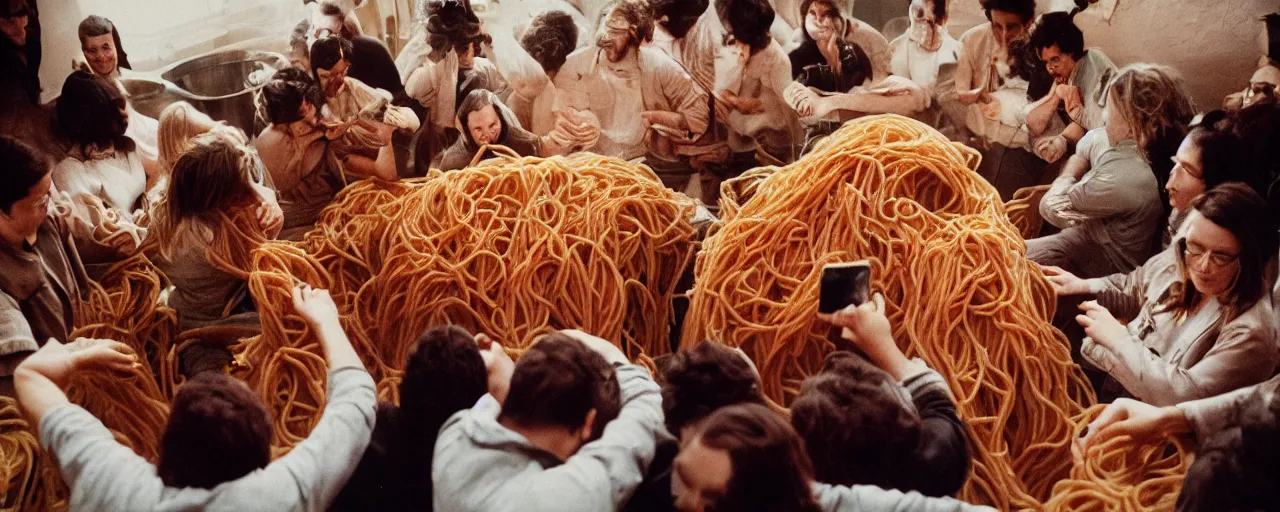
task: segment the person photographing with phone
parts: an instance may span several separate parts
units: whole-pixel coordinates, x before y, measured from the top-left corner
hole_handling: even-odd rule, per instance
[[[870,267],[864,272],[854,272],[844,288],[855,302],[831,313],[819,312],[819,318],[842,330],[836,351],[829,356],[821,372],[807,379],[792,407],[792,423],[811,453],[816,480],[833,485],[871,485],[934,496],[954,495],[966,482],[970,467],[969,434],[958,415],[952,394],[942,376],[920,359],[908,359],[894,339],[882,294],[869,295]],[[824,268],[823,296],[832,297],[831,289],[840,287]]]

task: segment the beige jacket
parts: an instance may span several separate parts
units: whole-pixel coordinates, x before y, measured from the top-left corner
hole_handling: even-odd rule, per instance
[[[1142,304],[1136,311],[1137,317],[1129,326],[1133,344],[1112,350],[1087,338],[1082,349],[1084,356],[1115,379],[1134,397],[1152,405],[1165,406],[1222,394],[1265,381],[1273,375],[1280,361],[1276,340],[1277,326],[1270,297],[1266,295],[1255,305],[1234,318],[1217,317],[1197,336],[1178,336],[1193,322],[1176,320],[1173,314],[1163,312],[1158,304],[1180,278],[1173,247],[1157,255],[1128,275],[1118,274],[1089,281],[1091,289],[1099,293],[1099,303],[1120,317],[1134,311],[1134,304]]]
[[[695,140],[708,129],[710,114],[706,93],[696,86],[692,78],[675,61],[658,49],[646,46],[639,49],[640,88],[644,110],[679,113],[689,127],[685,139]],[[580,111],[602,112],[611,111],[614,99],[612,90],[602,77],[597,67],[600,59],[606,58],[596,46],[589,46],[578,50],[571,54],[556,76],[554,82],[557,89],[564,93],[568,105]],[[645,144],[652,150],[653,140]]]

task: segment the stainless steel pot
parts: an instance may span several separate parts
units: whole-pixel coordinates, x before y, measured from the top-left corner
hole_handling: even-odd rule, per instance
[[[230,50],[214,52],[190,58],[150,73],[132,73],[121,80],[135,109],[147,116],[157,118],[165,107],[177,101],[186,101],[216,120],[221,120],[241,129],[252,138],[266,126],[255,118],[254,94],[265,84],[271,73],[289,65],[289,60],[279,53],[248,50]]]

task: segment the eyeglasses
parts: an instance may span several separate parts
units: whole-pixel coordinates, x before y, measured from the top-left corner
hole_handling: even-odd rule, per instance
[[[1183,254],[1188,263],[1204,261],[1207,257],[1211,271],[1223,268],[1237,261],[1239,256],[1215,251],[1210,251],[1199,245],[1188,243],[1185,238],[1179,241],[1179,243]]]
[[[1064,64],[1066,57],[1062,55],[1057,55],[1045,61],[1047,65],[1052,67],[1057,68]]]

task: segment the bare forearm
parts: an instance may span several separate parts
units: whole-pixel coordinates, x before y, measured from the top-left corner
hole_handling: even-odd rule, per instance
[[[364,368],[363,362],[355,351],[338,318],[334,317],[319,324],[316,329],[316,333],[324,350],[329,363],[329,369],[334,370],[346,367]]]
[[[20,367],[15,370],[13,377],[17,397],[30,425],[37,426],[46,413],[60,406],[70,403],[63,390],[47,377],[32,369]]]
[[[1026,122],[1028,129],[1032,135],[1038,136],[1044,133],[1055,112],[1059,101],[1057,97],[1051,92],[1049,95],[1034,104],[1028,113]]]
[[[1082,125],[1073,122],[1063,131],[1062,135],[1072,144],[1079,142],[1086,132],[1086,131]]]

